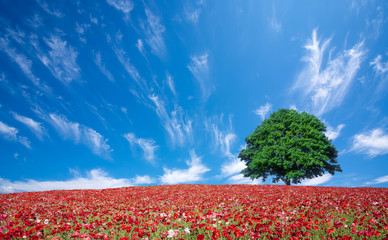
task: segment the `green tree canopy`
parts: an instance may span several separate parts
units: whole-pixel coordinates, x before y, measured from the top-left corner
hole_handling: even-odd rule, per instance
[[[325,135],[326,128],[322,122],[315,116],[305,112],[299,113],[295,110],[279,109],[278,111],[271,114],[269,118],[264,120],[246,139],[246,148],[241,151],[238,157],[245,162],[247,167],[242,170],[243,175],[252,179],[262,178],[264,182],[269,175],[274,176],[273,182],[278,182],[280,179],[288,185],[300,183],[304,179],[309,179],[323,175],[326,171],[333,175],[337,171],[342,172],[337,160],[338,152],[332,143]]]

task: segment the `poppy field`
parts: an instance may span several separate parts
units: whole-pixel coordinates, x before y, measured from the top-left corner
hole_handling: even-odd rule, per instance
[[[359,188],[313,187],[267,185],[254,186],[250,185],[167,185],[163,186],[133,187],[97,190],[70,190],[0,194],[0,239],[116,239],[120,240],[139,239],[308,239],[388,239],[388,188]]]

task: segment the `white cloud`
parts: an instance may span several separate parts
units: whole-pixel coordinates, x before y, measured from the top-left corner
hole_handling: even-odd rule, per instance
[[[202,96],[202,100],[205,101],[209,98],[212,93],[214,89],[214,86],[210,83],[209,78],[209,74],[208,53],[204,53],[204,54],[191,57],[191,63],[187,66],[199,84],[201,90]]]
[[[375,97],[381,96],[381,94],[385,94],[386,92],[388,80],[388,61],[383,62],[383,58],[382,55],[377,55],[368,65],[372,66],[376,76],[375,81],[375,83],[377,83],[375,92],[374,93]]]
[[[379,184],[388,182],[388,175],[384,175],[386,176],[379,177],[369,182],[366,182],[365,185]]]
[[[120,107],[120,109],[123,113],[127,114],[128,112],[127,108],[123,107]]]
[[[172,145],[176,145],[183,146],[186,140],[191,140],[192,136],[192,121],[189,119],[184,119],[182,110],[179,106],[175,106],[174,110],[169,114],[166,109],[163,101],[156,95],[153,95],[148,97],[154,104],[153,108],[155,112],[158,116],[164,129],[166,130],[170,138]]]
[[[64,16],[63,13],[56,9],[51,9],[47,3],[43,0],[37,0],[37,2],[41,7],[42,9],[51,15],[55,16],[59,18],[62,18]]]
[[[19,132],[16,128],[9,126],[6,124],[0,121],[0,133],[6,140],[10,140],[15,141],[17,140],[17,133]]]
[[[91,25],[89,24],[84,23],[80,24],[79,25],[77,21],[75,31],[76,32],[79,34],[79,38],[81,42],[86,43],[87,41],[85,37],[85,33]]]
[[[30,79],[33,84],[42,90],[46,92],[51,92],[51,89],[46,85],[42,83],[41,83],[40,79],[33,74],[32,69],[32,61],[22,54],[17,52],[16,49],[13,48],[9,46],[9,42],[8,40],[4,38],[0,38],[0,50],[4,51],[9,57],[11,59],[17,64],[28,79]]]
[[[160,177],[161,183],[164,184],[175,184],[195,182],[199,181],[203,179],[202,175],[211,170],[204,166],[201,162],[201,158],[197,157],[193,149],[190,153],[191,159],[191,160],[186,162],[189,168],[187,169],[172,169],[164,168],[164,175]]]
[[[307,186],[315,186],[328,182],[332,177],[332,175],[328,173],[327,173],[323,175],[318,177],[302,181],[300,185]]]
[[[388,71],[388,62],[382,62],[382,56],[380,55],[378,55],[374,60],[370,62],[370,66],[373,66],[373,68],[376,73],[376,74],[383,75]]]
[[[132,186],[133,185],[131,181],[127,179],[116,179],[108,176],[108,174],[100,169],[94,169],[88,172],[86,177],[82,177],[78,176],[72,179],[67,180],[63,181],[38,181],[34,180],[18,181],[11,181],[1,178],[0,179],[0,192],[3,193],[26,192],[40,191],[59,190],[86,189],[94,189],[115,188]]]
[[[269,25],[272,30],[276,32],[281,32],[282,28],[282,26],[280,22],[273,18],[270,20],[269,21]]]
[[[331,140],[335,140],[339,136],[341,131],[345,126],[344,124],[341,124],[336,127],[338,128],[334,128],[330,126],[327,127],[327,131],[325,133],[326,137]]]
[[[167,76],[167,86],[168,86],[170,90],[173,94],[174,96],[178,95],[176,93],[175,87],[174,80],[173,80],[171,75],[167,73],[166,78]]]
[[[221,132],[219,140],[221,147],[221,151],[225,153],[226,155],[230,156],[231,154],[230,149],[230,145],[235,141],[236,137],[237,136],[233,133],[227,133],[223,138],[222,134],[223,135]]]
[[[161,58],[165,55],[166,49],[165,43],[163,37],[163,32],[165,31],[165,27],[160,23],[160,18],[152,13],[147,7],[145,11],[147,18],[147,22],[145,26],[143,26],[143,28],[145,35],[145,39],[147,43],[150,47],[153,54]]]
[[[262,120],[263,121],[268,113],[272,110],[272,104],[268,103],[264,104],[266,105],[261,106],[256,110],[254,111],[256,115],[260,116]]]
[[[189,7],[185,8],[184,12],[184,16],[186,20],[195,24],[198,23],[199,18],[201,10],[202,9],[196,8],[198,9],[187,8]]]
[[[34,28],[38,28],[43,25],[42,20],[42,18],[36,13],[35,12],[34,16],[27,20],[27,23]]]
[[[231,145],[235,141],[237,137],[235,133],[233,132],[232,121],[232,115],[229,115],[229,124],[228,126],[224,126],[223,121],[223,114],[219,115],[221,116],[216,116],[207,120],[206,118],[204,122],[205,128],[211,135],[213,146],[215,148],[219,148],[223,155],[233,159],[234,156],[230,150]]]
[[[76,122],[72,122],[68,120],[65,116],[60,116],[56,114],[49,114],[48,121],[65,140],[70,140],[77,144],[82,144],[86,146],[91,149],[93,153],[97,155],[105,158],[110,159],[110,153],[112,150],[108,144],[106,143],[107,141],[101,134],[90,128],[82,125]]]
[[[268,20],[269,26],[273,31],[278,33],[281,32],[282,28],[282,24],[280,22],[276,17],[276,14],[274,6],[273,9],[272,18]]]
[[[101,57],[101,53],[99,52],[98,51],[95,55],[94,61],[97,66],[99,69],[107,78],[109,80],[112,82],[114,82],[114,79],[112,75],[109,70],[106,69],[105,65],[102,61]]]
[[[245,184],[258,185],[260,184],[260,180],[258,179],[251,180],[250,178],[246,177],[245,178],[243,174],[238,174],[228,178],[227,182],[230,184]]]
[[[125,14],[129,14],[132,10],[134,6],[134,3],[130,0],[107,0],[107,3],[112,6],[116,8],[117,10],[121,11]]]
[[[290,109],[297,111],[298,111],[297,107],[295,106],[297,105],[290,105]]]
[[[11,28],[13,29],[7,28],[6,30],[7,34],[5,34],[5,35],[7,39],[11,38],[17,42],[17,43],[21,44],[25,44],[25,43],[24,39],[26,34],[21,30],[17,27],[16,28],[16,29]]]
[[[42,125],[42,123],[36,121],[30,118],[23,116],[20,115],[16,113],[13,113],[14,118],[18,121],[22,123],[28,127],[40,140],[42,140],[44,135],[47,135],[46,130]]]
[[[242,161],[238,158],[235,158],[230,161],[224,163],[221,168],[222,175],[226,177],[229,176],[236,174],[241,173],[242,170],[246,168],[246,165],[244,161]]]
[[[27,137],[22,136],[18,135],[19,130],[6,124],[1,121],[0,122],[0,134],[5,140],[10,141],[18,142],[28,148],[31,149],[31,143]]]
[[[91,13],[90,15],[90,22],[97,25],[98,24],[98,20],[96,16],[95,18]]]
[[[384,26],[384,15],[382,7],[378,6],[380,7],[377,7],[376,11],[374,14],[375,18],[371,19],[372,20],[367,19],[367,25],[371,30],[370,34],[375,40],[378,39],[382,31],[382,27]]]
[[[375,157],[379,155],[383,155],[388,153],[388,134],[383,131],[382,129],[378,128],[368,132],[364,132],[356,135],[353,138],[353,145],[351,149],[351,151],[359,152],[363,152],[367,154],[371,158]]]
[[[333,49],[330,53],[327,62],[323,64],[323,59],[325,59],[324,53],[329,45],[331,39],[327,39],[321,44],[320,40],[317,39],[317,30],[313,29],[312,39],[303,47],[307,50],[307,54],[303,57],[303,61],[307,63],[299,75],[294,85],[293,90],[302,90],[305,96],[311,98],[312,110],[316,115],[321,115],[341,104],[356,75],[365,54],[363,40],[356,44],[350,49],[339,52],[333,59],[332,56]]]
[[[86,30],[89,28],[90,28],[91,25],[89,24],[84,24],[86,23],[80,24],[79,25],[77,21],[75,30],[78,34],[83,35],[84,35]]]
[[[140,39],[138,39],[136,45],[136,46],[139,51],[143,56],[145,55],[145,51],[143,41]]]
[[[115,47],[114,50],[115,54],[119,61],[122,65],[126,71],[132,78],[137,84],[137,85],[140,89],[142,94],[146,94],[149,92],[148,88],[147,83],[140,75],[135,66],[131,64],[130,60],[127,56],[126,52],[122,49],[119,49]]]
[[[128,133],[124,135],[124,136],[131,145],[137,145],[142,149],[144,154],[143,156],[145,160],[152,164],[156,163],[155,162],[155,157],[156,159],[155,152],[159,146],[155,145],[155,141],[153,139],[149,139],[137,138],[134,133]]]
[[[135,185],[140,185],[151,184],[155,182],[155,179],[154,179],[147,175],[143,175],[145,176],[137,176],[130,181]]]
[[[74,49],[74,48],[67,44],[67,42],[63,40],[58,36],[52,35],[49,39],[45,38],[44,39],[45,42],[50,49],[48,53],[48,56],[39,51],[38,56],[41,61],[50,71],[54,77],[61,81],[65,83],[69,83],[73,80],[78,78],[79,76],[80,69],[76,62],[76,60],[78,53]]]
[[[26,137],[22,136],[18,136],[18,142],[28,148],[31,149],[31,144],[30,140]]]

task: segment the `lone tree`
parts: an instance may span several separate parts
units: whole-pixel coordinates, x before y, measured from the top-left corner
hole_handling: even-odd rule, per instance
[[[264,120],[245,140],[247,145],[245,149],[241,150],[238,157],[245,162],[247,167],[241,171],[243,175],[252,179],[262,178],[264,182],[269,175],[274,176],[273,182],[278,182],[280,179],[288,185],[300,183],[304,179],[309,179],[323,175],[326,171],[333,175],[335,171],[343,172],[337,162],[338,152],[332,143],[325,135],[326,128],[322,122],[315,116],[305,112],[299,113],[295,110],[279,109],[278,111],[271,114],[269,118]]]

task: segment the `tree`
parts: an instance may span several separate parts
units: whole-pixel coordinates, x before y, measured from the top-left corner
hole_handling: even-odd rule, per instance
[[[274,176],[273,182],[278,182],[280,179],[288,185],[300,183],[304,179],[309,179],[323,175],[326,171],[333,175],[337,171],[342,172],[337,160],[338,152],[332,143],[325,135],[326,127],[316,116],[304,112],[300,113],[294,110],[280,109],[278,111],[271,114],[269,118],[264,120],[246,139],[246,148],[241,151],[238,157],[245,162],[247,167],[240,172],[245,176],[253,179],[262,178],[264,182],[269,175]]]

